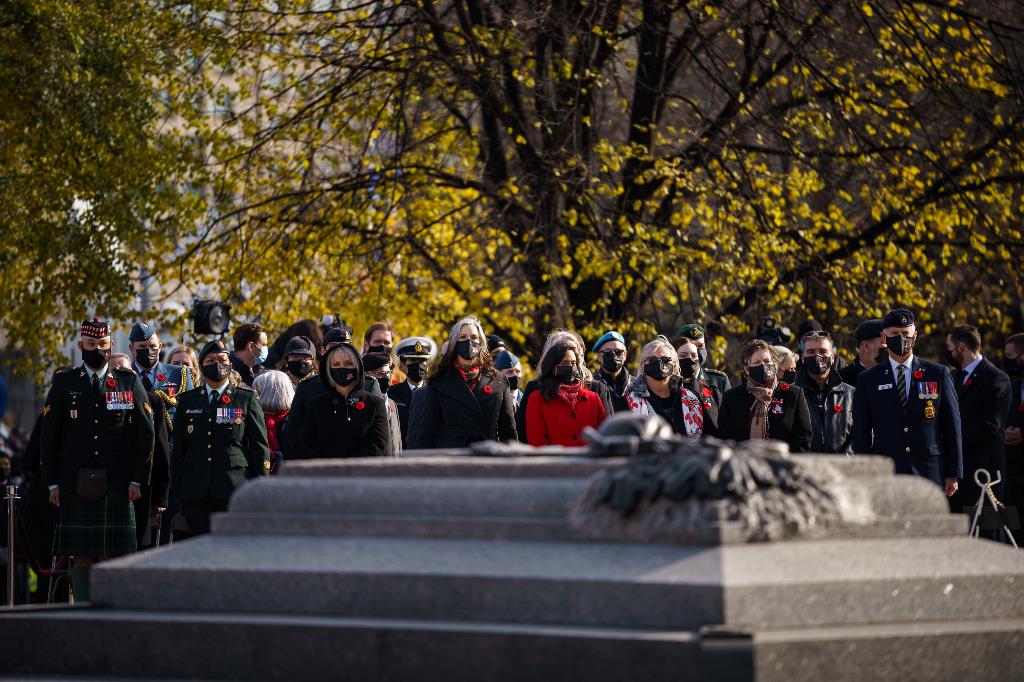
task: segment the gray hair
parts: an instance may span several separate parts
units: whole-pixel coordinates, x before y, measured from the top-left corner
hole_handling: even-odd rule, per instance
[[[644,373],[643,368],[647,361],[653,354],[659,348],[667,350],[671,360],[670,367],[672,376],[679,374],[679,363],[677,351],[667,337],[660,335],[653,340],[645,345],[640,353],[638,361],[638,370],[637,375],[642,377]]]
[[[785,360],[791,360],[794,364],[798,362],[798,357],[796,353],[784,346],[779,345],[775,345],[771,347],[774,350],[777,357],[777,365],[780,367]]]
[[[277,370],[270,370],[256,377],[253,382],[253,387],[258,393],[261,406],[265,412],[274,412],[289,409],[295,394],[294,388],[290,379],[284,372]]]
[[[475,326],[477,330],[480,340],[482,352],[488,352],[486,337],[480,320],[475,316],[471,315],[467,315],[453,325],[450,330],[445,353],[449,348],[453,348],[458,341],[462,328],[467,325]]]
[[[132,358],[126,353],[117,352],[111,354],[108,362],[112,362],[117,359],[122,358],[126,359],[128,362],[128,366],[131,367],[132,365]]]
[[[331,357],[340,352],[347,354],[358,371],[362,371],[365,379],[365,371],[361,370],[362,366],[362,359],[355,347],[347,343],[341,343],[331,347],[325,354],[323,360],[324,371],[321,376],[325,377],[330,386],[333,388],[339,387],[329,372]],[[358,389],[361,385],[354,387]]]

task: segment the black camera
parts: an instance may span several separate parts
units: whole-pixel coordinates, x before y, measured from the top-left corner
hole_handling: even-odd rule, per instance
[[[777,325],[776,320],[772,317],[766,317],[762,319],[757,328],[756,333],[757,338],[766,342],[771,345],[785,345],[793,340],[793,336],[792,331],[787,327]]]
[[[197,335],[222,335],[228,331],[230,324],[230,306],[220,301],[195,299],[190,316],[193,322],[193,333]]]

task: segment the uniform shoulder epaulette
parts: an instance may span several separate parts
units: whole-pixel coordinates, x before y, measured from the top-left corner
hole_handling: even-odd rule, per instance
[[[204,386],[200,385],[193,388],[178,394],[177,399],[179,400],[185,397],[204,390]]]
[[[255,394],[256,392],[255,390],[249,387],[240,384],[233,388],[237,391],[242,391]]]
[[[702,368],[702,371],[710,375],[716,375],[724,377],[727,375],[723,372],[718,370],[707,368]]]

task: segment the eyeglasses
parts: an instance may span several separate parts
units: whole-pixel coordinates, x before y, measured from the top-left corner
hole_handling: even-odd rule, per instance
[[[801,336],[801,340],[804,340],[812,338],[831,338],[830,333],[826,331],[810,331]]]
[[[658,362],[662,367],[666,367],[671,366],[673,361],[671,358],[663,357],[653,357],[648,358],[647,363]]]
[[[606,356],[611,355],[615,357],[620,357],[624,356],[626,351],[621,349],[611,349],[602,351],[602,355]]]

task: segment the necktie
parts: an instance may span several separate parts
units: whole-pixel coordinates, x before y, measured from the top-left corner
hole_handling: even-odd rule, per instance
[[[92,376],[92,388],[95,395],[98,399],[100,396],[100,391],[99,380],[98,375],[94,374]]]
[[[210,394],[210,402],[211,406],[215,406],[219,396],[219,392],[216,390],[212,390]]]
[[[143,384],[146,391],[151,391],[153,387],[153,383],[148,372],[143,374],[142,379]]]
[[[907,385],[905,375],[906,366],[898,365],[897,380],[897,389],[899,394],[900,402],[905,413],[907,407]]]

